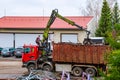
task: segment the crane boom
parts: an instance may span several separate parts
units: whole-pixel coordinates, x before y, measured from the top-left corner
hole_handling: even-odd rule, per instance
[[[83,44],[91,44],[91,41],[89,37],[90,33],[91,32],[85,29],[81,26],[80,26],[73,21],[70,20],[64,17],[59,14],[58,13],[58,9],[56,9],[52,10],[52,12],[50,18],[44,31],[43,36],[42,42],[43,42],[47,41],[48,43],[48,36],[50,27],[53,23],[55,21],[56,17],[64,21],[73,26],[76,26],[78,29],[86,31],[87,37],[83,42]]]
[[[59,14],[58,13],[58,9],[56,9],[52,10],[52,12],[50,18],[48,22],[45,30],[44,29],[43,40],[42,39],[43,42],[48,39],[48,35],[50,27],[53,23],[55,21],[56,17],[64,21],[73,26],[79,27],[78,28],[78,29],[86,31],[88,36],[89,36],[90,32],[85,29],[84,30],[82,26],[80,26],[74,22],[64,17]]]
[[[48,52],[46,51],[48,48],[49,47],[48,42],[49,32],[50,28],[54,21],[55,21],[56,17],[64,21],[73,26],[76,26],[78,29],[86,31],[87,37],[88,38],[84,39],[83,44],[88,45],[88,44],[92,44],[91,39],[89,37],[90,31],[89,31],[85,29],[84,30],[82,26],[80,26],[73,21],[70,20],[64,17],[59,14],[58,13],[58,9],[54,9],[54,11],[53,9],[49,20],[43,34],[43,38],[41,42],[42,43],[43,51],[42,53],[44,54]]]

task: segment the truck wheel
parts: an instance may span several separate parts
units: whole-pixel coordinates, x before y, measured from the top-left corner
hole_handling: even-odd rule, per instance
[[[74,67],[72,71],[73,71],[73,75],[77,77],[82,75],[83,70],[81,69],[83,68],[78,67]]]
[[[90,74],[90,76],[95,76],[96,72],[97,71],[93,68],[88,68],[84,71],[88,74]]]
[[[30,66],[29,64],[27,68],[29,73],[30,72],[32,72],[30,71],[35,69],[35,65],[34,64],[30,64]]]
[[[52,67],[48,64],[47,64],[43,66],[43,70],[48,71],[52,71]]]

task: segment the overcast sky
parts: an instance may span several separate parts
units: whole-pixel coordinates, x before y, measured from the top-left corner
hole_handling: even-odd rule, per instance
[[[86,2],[86,0],[0,0],[0,17],[5,16],[48,16],[50,15],[52,10],[56,8],[58,9],[60,14],[64,16],[76,16],[81,15],[80,12],[80,8],[83,8],[80,6],[85,6]]]

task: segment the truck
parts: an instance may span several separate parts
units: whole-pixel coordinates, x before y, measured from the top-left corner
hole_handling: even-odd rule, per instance
[[[24,45],[24,52],[22,55],[22,60],[23,64],[22,67],[26,67],[27,68],[29,72],[34,69],[40,69],[48,71],[57,71],[59,72],[64,71],[69,72],[75,76],[81,76],[83,72],[85,72],[91,76],[95,76],[98,72],[98,68],[99,68],[105,71],[106,69],[106,65],[107,63],[105,59],[104,58],[110,50],[110,47],[107,45],[92,45],[92,43],[89,37],[90,32],[78,25],[72,21],[68,19],[67,19],[59,14],[57,9],[53,10],[49,20],[46,28],[44,32],[42,41],[42,46],[34,45]],[[48,42],[48,35],[50,27],[54,21],[56,17],[57,17],[74,26],[78,27],[78,29],[83,30],[85,30],[87,34],[87,40],[86,38],[84,42],[83,40],[83,44],[78,43],[74,43],[62,42],[56,43],[52,42],[53,48],[53,50],[50,49],[50,44],[52,44]]]

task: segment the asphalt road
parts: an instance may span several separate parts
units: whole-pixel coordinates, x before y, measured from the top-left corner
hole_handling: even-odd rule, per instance
[[[25,74],[27,74],[27,72],[28,72],[26,68],[22,68],[21,65],[22,67],[22,63],[21,58],[10,57],[6,57],[4,58],[0,56],[0,80],[15,80],[19,77]],[[81,80],[81,78],[79,77],[78,78],[74,78],[71,80]],[[103,80],[99,78],[99,79],[96,80]],[[93,78],[92,80],[94,80]]]
[[[0,80],[4,79],[8,80],[13,79],[15,79],[20,76],[26,73],[27,71],[27,69],[25,68],[20,67],[22,66],[22,63],[21,58],[9,57],[4,58],[0,57]]]
[[[26,68],[22,68],[21,65],[22,67],[22,63],[21,58],[10,57],[6,57],[4,58],[0,56],[0,80],[15,80],[19,77],[25,74],[27,74],[27,72],[28,72]],[[79,78],[77,79],[71,79],[74,80],[81,80]]]

